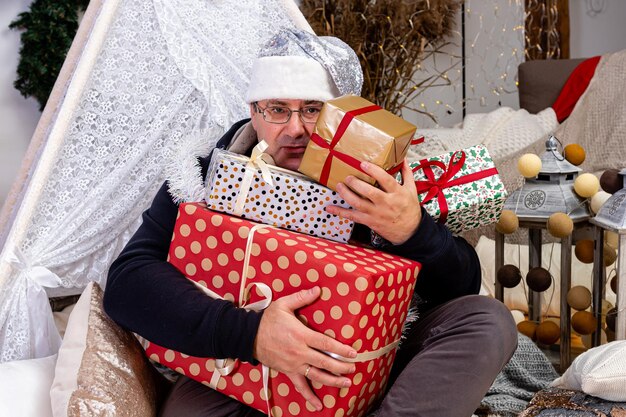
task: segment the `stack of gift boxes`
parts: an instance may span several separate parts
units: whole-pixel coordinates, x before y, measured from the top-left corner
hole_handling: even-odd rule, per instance
[[[351,387],[339,389],[313,383],[312,387],[325,406],[320,416],[363,416],[384,392],[420,267],[419,263],[368,248],[347,244],[354,224],[344,219],[328,214],[324,208],[329,205],[348,206],[333,189],[350,174],[374,185],[374,180],[360,169],[360,161],[368,160],[395,175],[401,166],[415,131],[414,126],[360,97],[346,96],[325,103],[297,173],[267,164],[258,148],[250,158],[215,149],[208,172],[206,202],[181,204],[167,259],[209,296],[229,300],[242,308],[259,309],[267,307],[271,301],[300,290],[319,286],[322,290],[320,298],[296,313],[307,326],[353,347],[358,352]],[[414,175],[421,202],[429,213],[461,230],[467,225],[475,227],[488,221],[496,221],[505,197],[502,185],[485,148],[476,147],[449,155],[413,163]],[[223,358],[200,358],[190,356],[149,343],[146,350],[150,358],[270,415],[283,417],[305,415],[314,410],[303,398],[285,375],[265,367]]]

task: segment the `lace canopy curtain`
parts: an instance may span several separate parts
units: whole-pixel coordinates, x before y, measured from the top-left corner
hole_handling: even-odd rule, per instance
[[[97,15],[84,50],[80,51],[78,62],[49,126],[43,126],[46,132],[40,152],[13,218],[0,259],[0,362],[47,356],[57,351],[60,339],[54,325],[47,297],[78,293],[90,280],[104,284],[108,267],[141,222],[141,215],[165,178],[163,166],[195,137],[201,135],[211,144],[234,122],[249,115],[243,99],[252,62],[260,45],[280,26],[296,26],[310,29],[292,0],[243,0],[233,1],[163,0],[107,0],[96,10],[87,10]]]

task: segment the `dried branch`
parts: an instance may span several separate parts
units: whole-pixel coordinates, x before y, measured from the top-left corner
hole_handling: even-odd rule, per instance
[[[356,52],[359,57],[364,73],[364,82],[362,96],[397,114],[401,112],[414,98],[443,79],[440,75],[427,74],[422,80],[416,81],[416,75],[421,69],[421,63],[425,56],[439,52],[447,43],[443,40],[452,33],[455,15],[461,3],[459,0],[302,0],[301,10],[315,31],[320,35],[336,36],[348,43]]]

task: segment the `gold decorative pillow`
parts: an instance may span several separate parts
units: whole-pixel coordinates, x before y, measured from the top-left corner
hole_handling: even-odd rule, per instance
[[[64,339],[59,352],[54,379],[50,393],[54,417],[102,416],[131,417],[155,417],[157,412],[158,397],[163,386],[161,378],[147,359],[139,343],[133,335],[116,324],[107,316],[102,307],[102,298],[103,292],[97,284],[90,283],[85,289],[70,317]]]

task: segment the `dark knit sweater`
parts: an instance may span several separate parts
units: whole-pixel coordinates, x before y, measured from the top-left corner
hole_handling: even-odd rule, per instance
[[[110,268],[104,298],[104,307],[109,316],[122,326],[159,345],[194,356],[223,358],[228,357],[254,362],[253,345],[262,314],[238,308],[228,301],[211,299],[199,290],[174,267],[166,261],[178,209],[164,184],[158,192],[150,208],[144,212],[142,224]],[[416,284],[416,292],[425,303],[421,308],[427,309],[456,297],[479,292],[481,274],[479,260],[473,248],[462,238],[452,236],[448,229],[437,223],[422,210],[422,220],[416,233],[404,244],[385,248],[389,252],[418,261],[423,265]],[[246,119],[234,125],[218,142],[217,147],[226,148]],[[358,224],[353,236],[369,239],[369,230]],[[201,160],[204,176],[208,167],[209,157]]]

